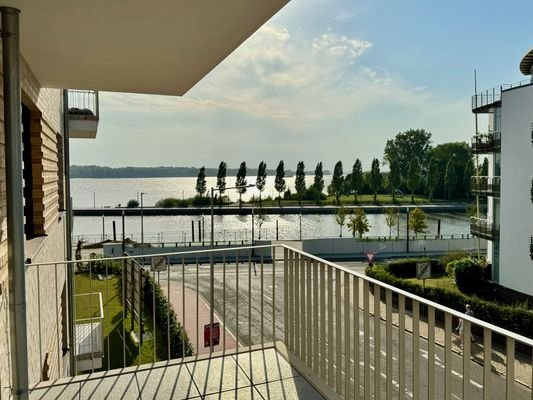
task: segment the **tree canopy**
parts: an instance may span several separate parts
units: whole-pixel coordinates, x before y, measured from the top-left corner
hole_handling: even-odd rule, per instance
[[[410,161],[407,176],[407,186],[411,193],[411,202],[414,203],[414,192],[419,189],[420,183],[420,165],[416,157]]]
[[[196,187],[196,192],[197,192],[199,196],[203,196],[207,190],[206,176],[205,173],[205,167],[201,167],[199,171],[197,176]]]
[[[363,184],[363,173],[361,161],[357,158],[352,168],[352,172],[350,177],[351,189],[353,191],[354,197],[354,201],[357,202],[357,196],[360,191]]]
[[[286,183],[284,178],[285,176],[284,162],[281,160],[278,165],[276,169],[275,184],[275,189],[279,194],[278,199],[278,203],[280,206],[281,200],[281,193],[285,191],[286,189]]]
[[[217,181],[216,185],[221,195],[225,192],[226,184],[227,165],[225,161],[221,161],[219,165],[218,171],[217,174]]]
[[[381,190],[383,183],[383,177],[380,170],[380,164],[378,159],[374,158],[371,165],[371,169],[369,177],[369,185],[374,194],[374,202],[377,203],[377,193]]]
[[[239,193],[239,206],[242,206],[242,194],[246,193],[247,187],[246,189],[247,182],[246,178],[247,170],[246,162],[243,161],[240,165],[236,178],[236,186],[240,186],[237,190]]]
[[[338,161],[335,165],[331,183],[329,188],[331,193],[335,194],[336,204],[339,204],[339,197],[342,192],[343,188],[343,180],[344,182],[343,173],[343,169],[342,162]]]
[[[266,184],[267,170],[266,172],[267,164],[263,161],[261,161],[258,167],[256,182],[256,186],[259,191],[259,201],[261,207],[261,194],[265,188]]]
[[[437,145],[430,152],[430,159],[434,161],[437,165],[437,170],[440,171],[438,181],[434,190],[434,196],[438,198],[445,198],[445,191],[448,196],[449,194],[445,186],[445,172],[450,161],[452,158],[457,176],[457,183],[461,183],[453,190],[454,197],[448,199],[450,200],[454,198],[465,198],[467,194],[463,185],[465,167],[468,161],[472,159],[471,149],[468,143],[464,142],[451,142]]]
[[[420,163],[424,166],[423,171],[425,171],[425,167],[429,158],[429,154],[431,149],[431,140],[432,134],[422,129],[412,129],[398,133],[395,138],[387,141],[384,151],[384,159],[389,165],[392,163],[397,163],[401,176],[405,178],[408,170],[410,161],[414,158],[417,157]]]
[[[297,167],[295,181],[295,189],[297,193],[298,197],[298,201],[301,206],[301,198],[303,194],[304,194],[306,190],[305,177],[305,166],[303,161],[299,161]]]

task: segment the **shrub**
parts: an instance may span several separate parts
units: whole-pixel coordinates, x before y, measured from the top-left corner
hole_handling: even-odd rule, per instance
[[[189,206],[189,201],[184,199],[170,198],[164,198],[155,203],[155,207],[169,208],[176,207],[180,207],[184,208]]]
[[[514,307],[480,299],[476,296],[470,296],[459,293],[443,288],[424,288],[420,285],[397,277],[386,271],[386,267],[380,266],[366,269],[366,274],[371,277],[398,288],[456,310],[463,311],[465,304],[470,304],[475,312],[475,317],[495,325],[504,327],[509,330],[531,338],[531,328],[533,325],[533,312],[527,309]]]
[[[139,202],[135,199],[130,199],[127,203],[127,207],[130,208],[134,208],[139,207]]]
[[[386,265],[385,270],[389,272],[395,276],[401,278],[412,278],[416,277],[416,267],[417,263],[421,263],[430,262],[431,266],[432,274],[441,274],[445,271],[443,267],[439,260],[435,259],[425,258],[409,258],[391,262]]]
[[[441,264],[447,267],[449,263],[450,263],[457,260],[469,257],[469,253],[463,250],[453,250],[455,251],[450,251],[445,254],[445,255],[441,256],[440,260],[439,260]]]
[[[121,262],[117,261],[110,261],[105,259],[103,255],[99,255],[95,253],[91,253],[89,257],[91,261],[85,262],[81,262],[81,261],[77,263],[77,268],[79,272],[91,272],[93,275],[98,274],[106,275],[106,270],[109,275],[120,275],[122,272],[122,266]]]
[[[209,206],[211,201],[210,198],[211,197],[203,196],[196,195],[192,200],[192,205],[195,206]]]
[[[452,262],[447,265],[447,273],[454,278],[458,288],[463,292],[468,294],[479,292],[484,289],[485,283],[483,266],[477,261],[469,257],[467,258],[463,258]]]
[[[151,302],[154,295],[155,298],[155,316],[156,322],[160,329],[163,343],[168,343],[169,339],[168,335],[170,331],[170,354],[171,358],[180,358],[193,355],[194,350],[183,327],[177,320],[174,309],[169,304],[166,296],[157,282],[156,283],[147,271],[144,275],[144,297]],[[161,355],[161,358],[166,359],[167,353]],[[169,317],[167,320],[167,312]]]

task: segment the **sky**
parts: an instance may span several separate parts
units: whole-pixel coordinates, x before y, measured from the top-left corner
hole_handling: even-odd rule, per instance
[[[517,68],[521,59],[533,46],[531,26],[533,1],[456,0],[442,1],[412,0],[293,0],[183,97],[104,93],[100,95],[100,119],[97,138],[92,140],[71,139],[71,165],[216,167],[225,160],[230,168],[237,168],[242,161],[255,169],[262,159],[273,170],[282,159],[287,169],[295,170],[298,161],[303,160],[307,170],[312,171],[320,160],[330,172],[337,161],[342,161],[346,172],[358,157],[368,170],[373,157],[382,160],[385,143],[399,132],[421,128],[431,132],[433,145],[453,141],[469,141],[474,133],[474,118],[470,108],[470,99],[474,91],[474,69],[477,69],[477,85],[479,90],[526,79]],[[480,130],[486,129],[482,119]]]

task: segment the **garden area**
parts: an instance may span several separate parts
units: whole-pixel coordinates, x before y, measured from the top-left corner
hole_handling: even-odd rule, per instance
[[[463,312],[466,304],[470,304],[475,312],[475,317],[498,326],[503,326],[512,331],[528,337],[533,337],[533,303],[530,297],[513,292],[494,283],[490,282],[490,267],[486,266],[482,260],[478,260],[462,253],[447,254],[439,259],[420,258],[399,260],[377,265],[366,269],[366,274],[373,278],[447,307]],[[432,272],[431,277],[425,280],[417,279],[417,263],[430,263]]]
[[[132,337],[132,317],[130,312],[123,319],[122,284],[122,271],[120,263],[109,269],[109,279],[99,279],[98,273],[105,276],[105,261],[95,259],[92,263],[92,275],[87,271],[81,271],[75,274],[76,312],[76,320],[100,316],[100,303],[98,293],[102,294],[104,350],[103,369],[123,368],[124,364],[123,343],[125,343],[126,366],[155,362],[168,359],[168,334],[170,330],[171,358],[180,358],[183,353],[183,343],[185,339],[185,349],[186,355],[193,355],[193,350],[183,329],[176,319],[175,313],[170,308],[170,329],[168,329],[167,320],[168,303],[158,284],[154,282],[148,274],[144,274],[144,293],[143,316],[145,337],[141,345],[138,340],[136,344]],[[133,330],[138,337],[140,331],[138,322],[133,320]],[[156,306],[155,313],[155,327],[153,309],[153,293],[154,289]],[[154,334],[156,346],[154,360]],[[90,293],[94,295],[78,296]]]

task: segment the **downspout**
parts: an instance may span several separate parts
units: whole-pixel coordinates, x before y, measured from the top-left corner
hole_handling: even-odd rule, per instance
[[[9,7],[0,7],[2,23],[1,31],[2,43],[4,112],[5,143],[6,185],[8,248],[9,304],[11,355],[11,368],[12,374],[11,391],[13,398],[18,400],[27,399],[29,394],[28,371],[25,271],[24,254],[24,228],[22,160],[21,101],[19,34],[19,10]]]
[[[65,190],[64,197],[64,203],[66,206],[66,219],[65,239],[67,254],[67,261],[72,261],[72,205],[70,193],[70,178],[69,137],[70,133],[69,128],[69,119],[68,112],[69,108],[68,99],[68,89],[63,89],[63,111],[64,119],[63,140],[64,162],[64,177],[65,181],[64,186]],[[69,356],[70,376],[76,376],[75,353],[75,339],[74,316],[74,283],[73,279],[74,271],[73,272],[74,264],[67,264],[67,285],[68,297],[67,308],[68,316]]]

